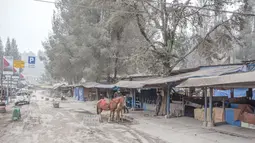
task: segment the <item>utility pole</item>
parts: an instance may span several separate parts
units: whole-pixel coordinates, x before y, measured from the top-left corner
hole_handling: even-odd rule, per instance
[[[6,97],[6,104],[8,104],[8,100],[9,96],[8,97],[9,93],[9,75],[7,78],[7,89],[6,94],[7,92]]]
[[[3,53],[1,56],[1,103],[4,95],[3,92]]]

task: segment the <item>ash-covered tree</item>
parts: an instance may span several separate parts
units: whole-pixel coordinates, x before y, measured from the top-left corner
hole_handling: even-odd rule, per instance
[[[11,44],[10,39],[8,36],[7,41],[5,47],[4,55],[7,56],[11,56]]]
[[[0,56],[2,57],[4,54],[4,47],[0,36]]]
[[[12,58],[15,60],[21,60],[21,56],[18,49],[18,46],[15,39],[12,39],[11,44],[10,55],[14,57]]]
[[[162,73],[166,75],[170,74],[173,69],[189,55],[196,50],[200,50],[207,54],[214,50],[216,51],[220,50],[213,47],[217,47],[221,43],[229,43],[229,41],[232,41],[231,28],[235,26],[235,15],[221,19],[215,22],[215,20],[212,15],[203,9],[208,8],[214,9],[215,5],[211,5],[206,0],[202,5],[200,9],[198,8],[191,7],[193,3],[191,0],[187,0],[184,2],[176,1],[168,2],[165,0],[159,0],[157,1],[143,1],[135,3],[134,5],[138,12],[143,10],[145,13],[140,13],[136,14],[137,22],[139,26],[141,33],[150,45],[150,49],[157,57],[160,61],[163,67]],[[213,56],[220,58],[216,52]],[[227,47],[229,46],[223,46],[222,49]],[[202,30],[204,32],[198,32]],[[218,12],[218,17],[220,14]],[[193,30],[195,32],[190,32]],[[212,23],[214,24],[207,24]]]

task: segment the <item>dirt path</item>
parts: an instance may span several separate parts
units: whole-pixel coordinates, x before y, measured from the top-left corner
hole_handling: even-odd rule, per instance
[[[107,122],[100,123],[100,124],[95,121],[96,119],[93,120],[91,113],[86,110],[82,108],[73,108],[75,104],[71,104],[66,103],[64,107],[58,108],[53,108],[51,101],[40,100],[42,95],[38,94],[36,98],[32,100],[30,105],[25,105],[21,106],[22,120],[14,122],[10,120],[11,115],[11,111],[0,118],[1,131],[0,132],[0,143],[43,143],[47,142],[54,143],[81,143],[86,142],[93,143],[121,143],[165,143],[161,139],[155,138],[148,134],[130,128],[128,124],[107,123]],[[88,125],[89,122],[94,123],[93,125]]]

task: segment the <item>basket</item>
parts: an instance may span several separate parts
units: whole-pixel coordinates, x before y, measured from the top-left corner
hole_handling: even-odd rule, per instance
[[[53,107],[55,108],[59,108],[59,103],[53,103]]]

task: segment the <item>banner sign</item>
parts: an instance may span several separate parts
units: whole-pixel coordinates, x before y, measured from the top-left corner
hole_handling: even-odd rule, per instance
[[[13,57],[11,56],[3,56],[3,74],[6,75],[13,75]]]
[[[19,69],[14,67],[13,70],[13,76],[15,76],[19,77]]]
[[[17,68],[24,68],[25,62],[21,60],[14,60],[14,67]]]

